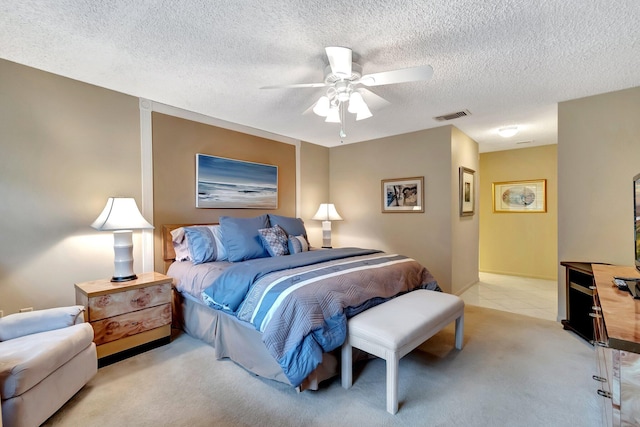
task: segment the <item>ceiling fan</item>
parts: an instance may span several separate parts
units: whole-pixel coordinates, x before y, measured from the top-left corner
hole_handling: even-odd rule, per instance
[[[326,47],[325,49],[330,65],[326,67],[324,82],[269,86],[262,87],[261,89],[294,88],[316,88],[327,87],[326,93],[319,98],[313,105],[313,112],[320,116],[325,117],[325,122],[341,123],[339,136],[345,139],[345,110],[356,115],[356,120],[362,120],[373,116],[362,95],[364,94],[371,101],[380,104],[389,104],[383,98],[364,88],[358,86],[362,85],[368,87],[400,83],[429,80],[433,74],[432,66],[425,65],[370,74],[362,75],[362,66],[352,62],[352,49],[344,47]]]

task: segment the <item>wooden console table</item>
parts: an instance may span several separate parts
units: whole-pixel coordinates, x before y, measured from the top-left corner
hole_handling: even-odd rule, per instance
[[[640,408],[633,404],[640,396],[640,381],[635,373],[640,367],[640,300],[634,299],[628,291],[621,291],[613,283],[613,276],[640,277],[638,271],[633,267],[593,264],[592,268],[595,280],[594,306],[592,316],[594,320],[594,341],[598,373],[592,377],[597,381],[597,394],[602,396],[604,425],[611,426],[637,425],[636,420],[640,419]]]

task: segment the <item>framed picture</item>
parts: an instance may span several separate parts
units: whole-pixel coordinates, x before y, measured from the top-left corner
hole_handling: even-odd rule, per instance
[[[196,208],[238,208],[261,209],[277,209],[278,193],[278,167],[270,165],[231,159],[202,154],[196,154]]]
[[[459,167],[459,194],[460,216],[470,216],[474,215],[475,197],[475,188],[474,175],[475,171],[464,167]]]
[[[423,190],[424,182],[424,177],[410,177],[412,178],[385,179],[381,181],[382,192],[381,197],[383,213],[404,212],[424,212],[424,194]]]
[[[547,211],[546,202],[546,179],[540,179],[538,180],[502,182],[495,182],[492,184],[493,204],[493,213],[510,212],[523,213],[527,212],[536,213],[544,213]]]

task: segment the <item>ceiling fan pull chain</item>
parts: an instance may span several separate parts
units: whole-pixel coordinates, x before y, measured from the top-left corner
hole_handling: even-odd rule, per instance
[[[343,142],[342,139],[346,137],[345,126],[345,120],[344,103],[340,102],[339,106],[340,118],[340,132],[339,134],[341,139],[341,143]]]

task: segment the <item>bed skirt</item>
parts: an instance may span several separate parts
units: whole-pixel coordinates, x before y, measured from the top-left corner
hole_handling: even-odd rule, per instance
[[[215,355],[217,359],[229,358],[253,374],[291,385],[278,363],[269,353],[261,338],[261,333],[248,324],[239,320],[235,317],[221,311],[210,308],[189,295],[181,293],[174,289],[173,315],[174,327],[184,330],[187,334],[200,340],[212,346],[215,350]],[[322,363],[305,380],[297,389],[299,391],[308,390],[317,390],[320,382],[338,375],[338,368],[337,351],[329,353],[324,353]]]

